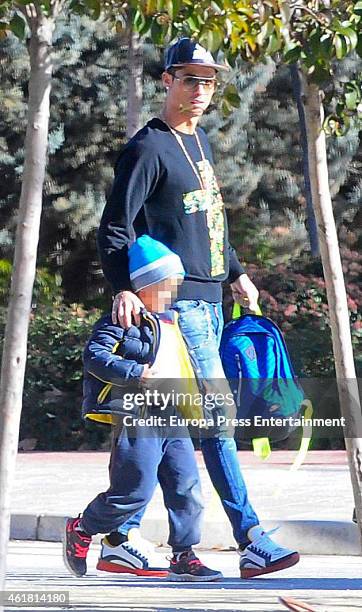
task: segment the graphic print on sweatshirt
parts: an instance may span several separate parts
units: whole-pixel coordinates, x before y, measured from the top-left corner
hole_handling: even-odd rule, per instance
[[[204,184],[208,186],[208,189],[198,189],[183,195],[184,210],[186,214],[191,214],[197,212],[206,212],[206,216],[210,242],[211,270],[211,276],[217,276],[224,273],[224,227],[223,202],[219,187],[212,167],[209,161],[206,159],[196,163],[201,177]]]

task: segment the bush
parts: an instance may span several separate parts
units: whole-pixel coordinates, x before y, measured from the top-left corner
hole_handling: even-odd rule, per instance
[[[287,264],[279,264],[271,270],[248,265],[248,272],[252,277],[260,292],[260,301],[263,312],[282,328],[296,371],[299,376],[335,378],[335,371],[327,300],[322,268],[319,260],[311,261],[309,255]],[[360,280],[362,269],[362,255],[357,252],[342,248],[341,252],[347,293],[352,339],[356,357],[357,371],[362,371],[361,351],[362,327],[362,292]]]
[[[84,423],[81,416],[82,388],[82,352],[91,331],[92,326],[100,314],[97,310],[86,311],[76,305],[68,307],[59,303],[52,306],[41,305],[31,315],[28,343],[28,355],[24,387],[23,406],[20,429],[20,448],[41,450],[54,450],[96,449],[108,444],[109,428],[98,424]],[[1,323],[3,328],[5,318],[5,314],[3,309]]]
[[[37,268],[34,285],[32,302],[34,307],[38,304],[51,306],[56,302],[62,302],[62,297],[61,280],[59,274],[52,274],[45,268]],[[12,271],[12,263],[6,259],[0,259],[0,306],[5,307],[8,302]]]

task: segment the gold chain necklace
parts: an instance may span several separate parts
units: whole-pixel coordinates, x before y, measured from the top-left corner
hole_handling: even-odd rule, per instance
[[[176,139],[183,152],[191,167],[199,183],[202,190],[207,190],[208,186],[206,182],[202,176],[199,170],[193,161],[186,148],[182,139],[181,135],[171,126],[163,119],[161,119],[165,124]],[[196,129],[195,132],[195,136],[198,147],[199,148],[203,164],[203,168],[206,169],[205,166],[206,158]]]

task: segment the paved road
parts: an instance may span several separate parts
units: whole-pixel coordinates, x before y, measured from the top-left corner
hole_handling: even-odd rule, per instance
[[[135,579],[103,573],[97,573],[94,569],[99,548],[94,545],[89,557],[89,574],[84,579],[76,579],[68,574],[62,563],[60,544],[44,542],[10,542],[7,589],[48,590],[64,590],[70,592],[70,607],[47,608],[47,612],[58,612],[62,609],[78,612],[103,610],[109,612],[173,612],[177,610],[185,612],[197,611],[242,612],[281,612],[286,609],[278,602],[278,596],[284,594],[302,599],[315,607],[316,612],[362,612],[362,562],[361,557],[307,556],[295,567],[264,578],[243,581],[238,578],[237,556],[231,552],[213,552],[199,551],[200,557],[208,565],[222,570],[225,577],[222,581],[206,585],[185,583],[172,583],[158,579]],[[166,549],[157,551],[163,562]],[[38,612],[41,608],[27,608],[28,612]],[[6,608],[10,611],[17,608]]]

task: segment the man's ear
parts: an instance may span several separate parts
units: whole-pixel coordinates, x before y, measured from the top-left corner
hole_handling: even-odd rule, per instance
[[[166,89],[170,87],[172,84],[173,78],[171,74],[165,71],[165,72],[162,73],[162,82],[164,86]]]

